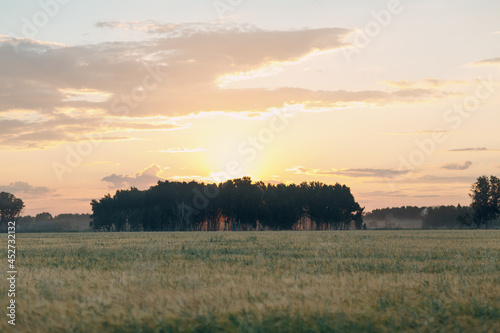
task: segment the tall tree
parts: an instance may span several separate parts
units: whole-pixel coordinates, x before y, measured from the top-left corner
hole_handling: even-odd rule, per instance
[[[489,222],[499,217],[500,213],[500,181],[496,176],[491,176],[488,180],[487,176],[480,176],[472,186],[470,196],[472,199],[471,207],[473,220],[477,228],[483,228],[487,227]]]
[[[498,177],[492,176],[490,178],[490,205],[492,209],[492,213],[497,219],[499,215],[500,217],[500,180]]]
[[[0,225],[7,222],[12,221],[17,217],[18,217],[23,208],[25,207],[23,201],[20,199],[15,197],[12,193],[2,192],[0,194]]]

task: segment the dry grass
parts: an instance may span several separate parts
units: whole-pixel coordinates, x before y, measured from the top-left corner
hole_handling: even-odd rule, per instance
[[[342,331],[384,332],[415,331],[500,332],[500,231],[358,231],[352,232],[144,233],[28,234],[17,234],[19,276],[17,299],[18,323],[13,331],[7,323],[7,317],[0,321],[0,331],[33,332],[207,332],[214,331],[265,332],[291,332],[298,331],[319,332]],[[0,279],[0,297],[5,300],[7,295],[6,279]]]

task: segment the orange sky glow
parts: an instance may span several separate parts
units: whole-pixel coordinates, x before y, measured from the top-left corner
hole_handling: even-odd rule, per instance
[[[357,201],[367,209],[407,205],[469,204],[469,187],[479,175],[500,175],[500,42],[499,3],[494,1],[475,3],[464,1],[328,1],[242,1],[218,8],[216,1],[196,6],[191,2],[120,1],[55,2],[50,10],[37,4],[1,4],[0,16],[0,189],[23,199],[26,205],[24,213],[90,213],[90,201],[121,188],[137,187],[144,190],[162,180],[217,182],[244,176],[270,183],[316,181],[332,184],[339,182],[350,187]]]

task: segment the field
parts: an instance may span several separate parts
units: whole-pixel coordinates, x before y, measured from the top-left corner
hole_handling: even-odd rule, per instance
[[[5,314],[0,321],[0,332],[301,332],[401,332],[500,332],[500,231],[383,231],[303,232],[123,233],[45,234],[18,234],[17,326],[9,326]],[[8,284],[3,277],[0,281],[0,298],[5,312]],[[6,258],[6,235],[3,243],[2,258]]]

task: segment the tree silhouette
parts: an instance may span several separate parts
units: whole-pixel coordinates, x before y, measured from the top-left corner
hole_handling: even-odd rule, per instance
[[[7,222],[12,221],[17,217],[18,217],[23,208],[25,207],[23,202],[21,199],[17,198],[12,194],[7,192],[0,192],[0,225]]]
[[[37,214],[35,217],[35,221],[38,222],[50,221],[54,219],[52,215],[50,213],[46,212],[44,212]]]
[[[91,227],[98,230],[112,230],[116,231],[135,230],[164,231],[229,230],[233,231],[269,229],[274,230],[289,230],[303,227],[302,221],[307,217],[317,229],[347,229],[354,223],[355,228],[361,228],[363,210],[354,199],[349,188],[344,185],[327,185],[319,182],[303,183],[299,186],[292,184],[267,185],[262,182],[253,182],[249,176],[217,184],[213,184],[160,181],[145,192],[134,188],[127,190],[117,190],[113,197],[109,194],[98,200],[92,200],[91,205],[93,210]]]
[[[472,200],[471,206],[472,210],[472,217],[476,227],[481,228],[487,227],[489,222],[496,219],[500,214],[500,179],[492,175],[488,180],[488,176],[480,176],[472,186],[470,196]]]

